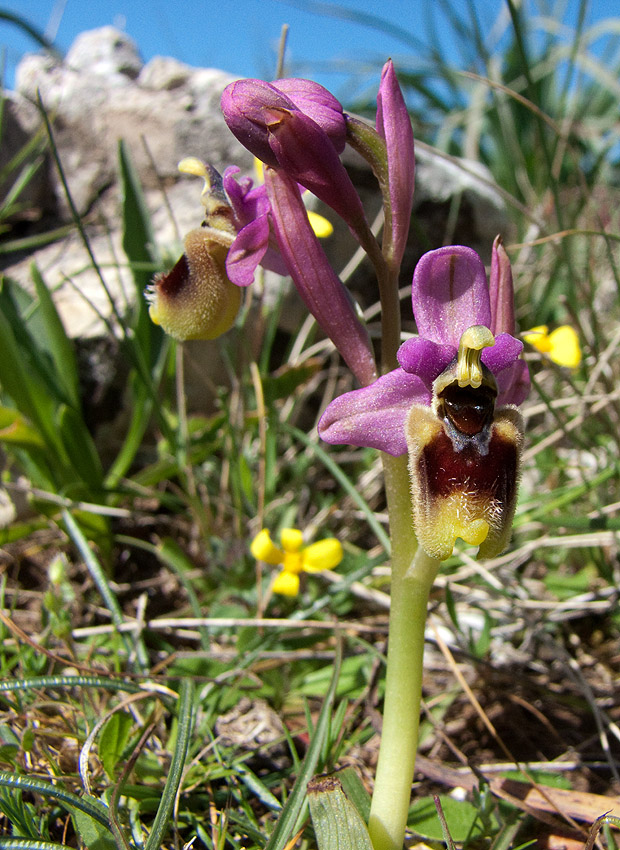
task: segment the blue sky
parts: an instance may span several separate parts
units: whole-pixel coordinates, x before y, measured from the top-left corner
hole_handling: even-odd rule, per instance
[[[338,0],[342,9],[384,18],[395,30],[390,34],[351,20],[317,14],[311,8],[329,5],[315,0],[159,0],[109,0],[105,3],[74,0],[3,0],[0,7],[23,16],[55,39],[60,49],[66,50],[79,32],[111,23],[128,33],[136,42],[145,61],[157,54],[173,56],[191,65],[217,67],[241,76],[272,77],[281,27],[285,22],[290,25],[287,57],[293,72],[313,77],[344,97],[347,91],[347,75],[333,66],[355,67],[363,80],[365,70],[378,68],[389,55],[397,60],[417,53],[414,43],[406,44],[398,35],[398,29],[408,32],[412,41],[428,42],[427,25],[433,19],[444,48],[458,60],[462,45],[452,36],[437,0]],[[15,67],[22,54],[36,49],[32,41],[14,26],[0,20],[0,44],[5,48],[6,86],[12,88]],[[506,13],[505,0],[474,0],[481,25],[491,39],[494,25],[502,11]],[[620,0],[590,0],[588,18],[591,23],[602,18],[620,14]],[[581,0],[567,0],[554,8],[563,10],[562,17],[569,23],[574,22]],[[465,14],[469,4],[466,0],[449,0],[452,9]]]

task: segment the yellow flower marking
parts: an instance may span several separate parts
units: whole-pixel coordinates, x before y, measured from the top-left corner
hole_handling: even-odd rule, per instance
[[[581,351],[578,336],[574,328],[568,325],[561,326],[549,333],[546,324],[532,329],[523,335],[524,340],[542,353],[547,355],[553,362],[559,365],[575,369],[581,362]]]
[[[341,562],[343,555],[341,543],[335,538],[328,538],[304,547],[302,531],[296,529],[287,528],[282,530],[280,537],[282,547],[277,547],[273,542],[267,529],[261,530],[251,543],[250,551],[256,559],[272,565],[282,565],[282,570],[274,581],[272,587],[273,592],[288,596],[296,596],[299,592],[300,581],[299,576],[301,572],[316,572],[334,568]]]
[[[460,387],[470,386],[478,389],[482,383],[483,375],[481,363],[481,352],[483,348],[492,346],[496,343],[492,332],[484,326],[478,325],[469,328],[462,334],[457,355],[457,382]]]

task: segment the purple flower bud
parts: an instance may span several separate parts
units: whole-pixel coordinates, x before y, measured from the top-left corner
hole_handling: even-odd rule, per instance
[[[391,253],[390,262],[396,267],[400,267],[409,231],[414,189],[415,175],[414,140],[410,117],[394,69],[393,63],[390,59],[383,68],[377,100],[377,110],[376,125],[377,131],[386,143],[388,166],[389,208],[386,212],[386,227],[391,230]]]
[[[337,212],[355,232],[367,228],[363,206],[353,184],[334,147],[325,133],[314,121],[302,113],[272,110],[270,128],[270,146],[280,167],[292,178]]]
[[[304,114],[310,118],[323,132],[330,141],[337,153],[343,152],[346,141],[346,124],[341,105],[337,99],[321,86],[309,80],[290,78],[269,83],[255,79],[248,79],[237,81],[227,86],[222,95],[221,108],[228,126],[239,141],[251,152],[266,164],[276,167],[278,163],[269,145],[269,125],[273,118],[273,110]]]
[[[269,130],[266,115],[275,109],[293,111],[297,110],[294,104],[287,96],[265,81],[254,79],[247,79],[233,82],[225,88],[221,100],[221,107],[225,120],[234,136],[254,155],[268,165],[277,167],[278,162],[269,144]]]
[[[309,117],[327,134],[338,154],[342,153],[345,147],[347,127],[341,103],[329,91],[322,86],[310,80],[297,78],[287,78],[274,81],[271,85],[290,99],[300,111]]]

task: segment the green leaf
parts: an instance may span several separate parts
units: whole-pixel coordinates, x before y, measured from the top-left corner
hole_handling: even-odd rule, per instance
[[[58,801],[73,811],[78,810],[96,821],[104,827],[108,828],[108,809],[102,802],[91,796],[84,794],[79,796],[47,781],[18,775],[11,773],[0,773],[0,786],[13,789],[17,788],[30,793],[37,793],[47,798]]]
[[[104,826],[79,810],[72,809],[72,817],[74,828],[82,840],[84,845],[89,850],[118,850],[117,845],[109,828]]]
[[[332,670],[332,678],[313,733],[310,745],[305,756],[300,773],[277,822],[273,832],[264,850],[283,850],[294,833],[302,812],[306,799],[307,786],[315,771],[321,751],[328,732],[339,678],[342,655],[341,646],[339,642]]]
[[[160,804],[152,826],[151,832],[145,846],[144,850],[160,850],[177,794],[186,762],[193,722],[193,709],[194,685],[192,679],[183,679],[180,686],[178,710],[178,721],[175,747]]]
[[[479,820],[479,813],[475,806],[466,801],[457,801],[450,797],[440,796],[441,804],[452,839],[457,843],[463,842],[467,839],[487,834]],[[417,799],[412,808],[408,821],[408,827],[421,837],[433,840],[442,841],[444,837],[433,796]]]
[[[101,734],[99,744],[99,753],[104,769],[110,780],[114,780],[116,772],[116,767],[128,742],[133,724],[131,715],[123,711],[118,711],[113,714],[106,723]]]
[[[65,404],[61,404],[58,410],[58,426],[61,437],[79,481],[95,489],[101,487],[103,479],[103,472],[98,454],[93,440],[80,413]]]
[[[338,772],[338,778],[342,786],[344,792],[347,798],[356,808],[364,822],[367,823],[369,818],[371,805],[371,798],[356,770],[352,767],[347,767]]]
[[[308,799],[316,838],[319,850],[373,850],[367,827],[355,805],[346,798],[339,780],[332,776],[315,778],[308,786]]]
[[[20,412],[31,421],[44,438],[49,447],[56,447],[59,453],[64,453],[57,436],[54,421],[54,394],[52,386],[40,378],[40,362],[37,367],[37,354],[25,331],[23,321],[7,291],[5,282],[0,289],[0,385],[4,393],[9,395]]]
[[[144,197],[138,174],[133,164],[129,149],[124,141],[120,139],[118,150],[122,199],[123,249],[130,263],[136,288],[136,298],[135,317],[132,325],[135,331],[136,342],[143,352],[147,363],[151,366],[155,363],[164,337],[163,333],[150,319],[144,292],[152,277],[154,268],[159,265],[154,234],[152,229],[149,212]]]
[[[0,407],[0,441],[16,446],[27,449],[32,448],[44,448],[45,444],[38,431],[28,424],[25,418],[16,410],[12,408]]]
[[[38,300],[38,310],[43,324],[46,347],[56,368],[57,375],[63,386],[70,402],[76,410],[80,409],[79,381],[76,356],[73,345],[66,332],[52,298],[37,266],[33,263],[31,267],[31,274]]]

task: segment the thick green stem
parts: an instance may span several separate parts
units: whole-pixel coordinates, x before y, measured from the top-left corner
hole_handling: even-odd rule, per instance
[[[421,697],[425,624],[428,599],[431,587],[440,565],[439,561],[431,558],[418,546],[413,529],[409,478],[406,457],[392,458],[385,455],[384,466],[392,543],[392,578],[388,654],[382,735],[369,823],[369,830],[375,850],[402,850],[408,813],[417,747]]]

